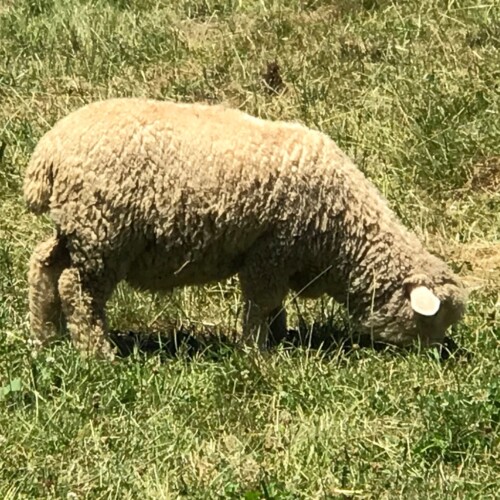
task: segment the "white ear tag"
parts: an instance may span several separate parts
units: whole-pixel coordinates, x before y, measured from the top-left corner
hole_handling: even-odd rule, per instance
[[[431,316],[435,315],[438,311],[440,307],[440,302],[439,298],[435,296],[433,292],[424,286],[416,286],[410,293],[410,300],[412,309],[417,313],[426,316]]]

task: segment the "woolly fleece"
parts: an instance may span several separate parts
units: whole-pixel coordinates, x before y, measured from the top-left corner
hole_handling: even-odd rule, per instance
[[[278,339],[286,334],[286,316],[282,305],[289,289],[311,298],[327,293],[346,306],[359,332],[393,344],[406,345],[419,338],[425,345],[442,341],[446,329],[461,318],[465,304],[465,290],[446,264],[426,251],[418,239],[399,222],[381,195],[329,137],[298,124],[260,120],[237,110],[199,104],[183,104],[137,99],[115,99],[86,105],[58,122],[38,143],[26,172],[24,192],[29,209],[38,214],[48,212],[56,226],[56,235],[39,245],[31,258],[29,277],[31,325],[34,336],[43,345],[66,328],[80,349],[102,355],[111,352],[106,336],[105,305],[118,281],[125,280],[138,289],[161,290],[222,280],[238,273],[244,302],[243,326],[245,340],[265,346],[268,330]],[[435,316],[416,314],[410,303],[410,291],[423,285],[441,301]]]

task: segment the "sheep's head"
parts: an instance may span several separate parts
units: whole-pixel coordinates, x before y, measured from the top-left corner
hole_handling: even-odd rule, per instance
[[[439,344],[443,341],[447,329],[461,319],[465,311],[466,295],[465,290],[457,278],[450,273],[444,273],[431,280],[427,275],[415,274],[405,279],[400,289],[396,291],[382,311],[374,313],[367,323],[375,340],[380,340],[393,344],[405,346],[417,341],[426,346]]]
[[[442,342],[447,329],[458,322],[462,317],[465,311],[466,295],[465,290],[456,278],[450,275],[437,278],[433,282],[421,279],[418,275],[409,278],[404,282],[405,294],[412,310],[417,328],[417,333],[422,343],[428,345]]]

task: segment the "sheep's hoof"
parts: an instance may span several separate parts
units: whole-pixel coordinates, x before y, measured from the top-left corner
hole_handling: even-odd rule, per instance
[[[117,349],[110,344],[110,343],[106,341],[95,345],[77,345],[78,350],[83,358],[92,358],[105,361],[114,361],[116,357],[117,353]]]

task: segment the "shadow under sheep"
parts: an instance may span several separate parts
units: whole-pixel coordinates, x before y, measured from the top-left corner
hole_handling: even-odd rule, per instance
[[[146,355],[157,354],[165,358],[173,358],[180,355],[184,355],[190,358],[200,354],[215,358],[219,358],[238,348],[236,332],[229,335],[182,327],[178,329],[170,329],[160,332],[126,331],[112,330],[109,335],[111,342],[117,347],[119,357],[129,357],[135,352]],[[383,343],[372,341],[369,337],[355,336],[343,330],[327,325],[314,324],[311,328],[304,326],[296,330],[288,330],[285,338],[269,340],[271,350],[281,344],[284,348],[293,349],[304,347],[316,351],[320,350],[328,355],[340,352],[346,356],[359,349],[372,349],[376,351],[391,351],[401,353],[409,352],[411,349],[398,349]],[[471,360],[472,353],[462,348],[450,337],[446,337],[442,346],[436,347],[441,361],[445,361],[450,358]]]

